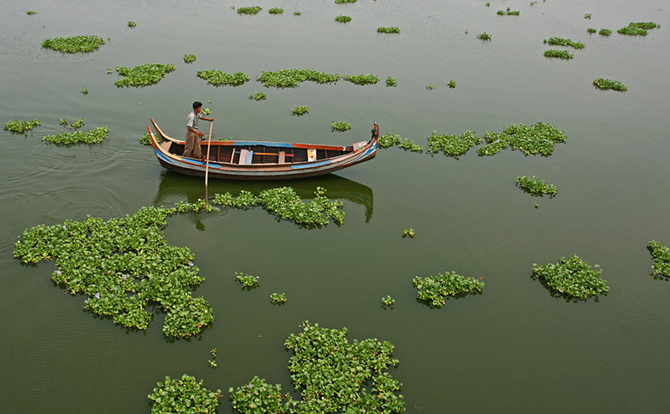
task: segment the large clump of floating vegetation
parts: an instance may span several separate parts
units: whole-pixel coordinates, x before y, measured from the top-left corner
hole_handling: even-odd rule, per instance
[[[301,82],[310,81],[320,84],[336,83],[340,78],[340,74],[330,74],[314,70],[302,69],[282,69],[277,71],[263,71],[261,75],[257,77],[257,81],[261,82],[265,87],[286,88],[296,88]]]
[[[105,126],[99,127],[86,132],[79,131],[60,133],[53,135],[48,135],[42,138],[43,141],[54,144],[66,146],[78,144],[94,144],[99,143],[105,140],[109,133],[109,129]]]
[[[375,84],[379,82],[379,78],[372,74],[363,74],[359,75],[346,75],[342,76],[343,80],[362,86],[366,85]]]
[[[552,198],[556,196],[557,190],[555,186],[551,184],[548,184],[544,181],[535,176],[530,177],[526,176],[519,176],[515,178],[515,183],[523,192],[533,195],[531,196],[542,197],[546,194]]]
[[[544,56],[546,57],[553,58],[557,58],[567,60],[573,59],[574,55],[565,50],[563,50],[549,49],[544,52]]]
[[[328,329],[306,321],[301,325],[304,331],[297,335],[291,334],[285,343],[286,348],[293,352],[288,367],[295,389],[302,394],[302,400],[296,400],[289,394],[282,395],[281,386],[268,384],[265,380],[255,377],[247,384],[229,390],[233,409],[242,414],[269,413],[385,413],[390,414],[401,413],[405,410],[403,396],[399,394],[401,384],[388,373],[388,368],[399,364],[398,360],[393,358],[393,344],[375,339],[355,340],[350,343],[347,338],[348,330]]]
[[[648,34],[648,30],[652,30],[661,26],[653,22],[630,22],[629,25],[616,31],[621,34],[635,36],[645,36]]]
[[[530,126],[523,124],[515,124],[509,125],[504,129],[503,133],[486,132],[483,139],[488,143],[477,150],[479,156],[490,155],[494,155],[509,146],[512,150],[518,150],[524,153],[524,155],[537,155],[548,156],[552,154],[556,143],[562,143],[566,141],[566,137],[564,132],[549,124],[539,122]]]
[[[41,225],[25,230],[21,239],[15,245],[14,256],[25,263],[37,263],[44,260],[55,260],[57,269],[51,277],[55,283],[65,287],[69,293],[87,295],[84,308],[96,314],[111,317],[116,323],[129,328],[146,329],[153,317],[153,311],[146,309],[152,304],[166,312],[163,333],[172,337],[189,337],[202,331],[213,319],[213,312],[207,301],[201,297],[194,298],[190,289],[200,284],[204,279],[198,275],[198,268],[192,264],[193,254],[188,248],[171,246],[166,243],[162,230],[167,224],[167,217],[178,212],[198,211],[206,205],[181,203],[173,208],[144,207],[128,217],[107,220],[90,217],[82,221],[69,220],[60,224],[49,226]]]
[[[428,276],[424,278],[417,276],[413,279],[413,283],[418,291],[418,298],[434,307],[441,308],[446,302],[446,296],[457,297],[466,295],[470,293],[477,293],[482,291],[484,283],[474,278],[465,277],[454,272],[445,272],[445,274],[438,273],[438,276]]]
[[[105,44],[104,39],[98,36],[90,35],[84,35],[78,36],[64,38],[58,37],[53,39],[49,38],[43,40],[41,44],[42,48],[49,48],[66,53],[76,53],[80,52],[87,53],[97,50],[100,46]]]
[[[259,13],[262,9],[262,7],[258,6],[246,6],[242,7],[238,7],[237,9],[237,13],[240,14],[255,14]]]
[[[236,87],[242,85],[251,79],[247,74],[240,72],[229,74],[219,70],[206,70],[204,71],[198,71],[197,76],[202,79],[206,80],[208,84],[218,87],[226,85]]]
[[[582,49],[586,46],[581,42],[576,42],[572,40],[558,37],[551,37],[547,40],[545,38],[544,43],[551,45],[563,46],[567,46],[571,47],[575,49]]]
[[[117,87],[145,87],[159,83],[165,76],[165,74],[175,71],[175,64],[170,64],[150,63],[133,67],[132,69],[122,65],[117,67],[116,70],[123,78],[114,82]]]
[[[437,134],[437,131],[433,131],[432,135],[428,139],[427,153],[432,154],[436,154],[442,151],[444,155],[456,158],[463,155],[471,148],[481,142],[481,139],[475,135],[475,132],[471,131],[467,131],[460,136],[443,134]]]
[[[597,78],[599,79],[594,80],[593,84],[595,88],[602,90],[613,90],[621,92],[624,92],[628,90],[626,86],[622,82],[610,79]]]
[[[590,265],[574,254],[569,258],[562,258],[558,263],[554,264],[548,263],[542,266],[533,265],[533,278],[539,279],[551,289],[568,298],[584,299],[606,293],[609,289],[607,282],[601,278],[601,268],[596,264],[592,270]]]
[[[654,240],[651,240],[648,245],[648,249],[654,261],[652,265],[652,268],[655,275],[659,275],[665,277],[670,278],[670,248],[669,248],[661,243]]]
[[[4,124],[4,130],[10,132],[14,134],[24,134],[28,131],[32,131],[36,127],[41,125],[40,121],[36,119],[29,121],[21,121],[14,119]]]
[[[194,377],[184,374],[180,379],[176,379],[166,376],[164,383],[158,382],[152,393],[147,396],[151,401],[151,414],[180,413],[195,413],[214,414],[219,404],[219,399],[222,395],[222,391],[219,389],[213,392],[203,387],[203,381],[197,381]]]

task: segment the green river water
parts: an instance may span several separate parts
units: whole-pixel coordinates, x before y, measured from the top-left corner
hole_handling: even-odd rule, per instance
[[[407,413],[596,413],[663,412],[670,409],[669,379],[670,283],[652,277],[647,244],[652,238],[670,245],[670,142],[669,9],[666,1],[514,1],[438,1],[360,0],[354,4],[299,0],[251,2],[37,0],[2,4],[0,47],[0,121],[39,119],[43,124],[25,137],[1,131],[0,236],[0,413],[149,413],[148,393],[166,376],[193,375],[211,389],[240,386],[256,375],[291,391],[284,341],[305,319],[330,328],[348,327],[350,339],[376,338],[392,342],[401,365],[389,371],[402,385]],[[375,120],[382,130],[424,143],[431,133],[501,132],[508,124],[546,122],[565,132],[568,138],[550,157],[535,157],[508,150],[492,157],[478,157],[474,148],[460,159],[381,149],[374,160],[322,178],[280,183],[210,182],[210,194],[293,185],[306,199],[319,185],[344,203],[345,225],[309,230],[275,219],[260,208],[171,217],[165,232],[169,244],[190,247],[205,280],[194,294],[208,299],[216,314],[212,328],[189,340],[168,341],[161,332],[163,315],[157,315],[146,331],[128,331],[81,309],[84,299],[52,284],[53,261],[25,267],[11,253],[24,228],[93,216],[106,219],[131,214],[144,205],[167,205],[204,196],[202,179],[170,173],[160,167],[150,148],[137,143],[152,116],[167,133],[182,139],[186,116],[194,99],[213,109],[215,138],[344,144],[365,140]],[[533,264],[553,263],[574,253],[603,269],[611,293],[598,299],[569,304],[530,278]],[[439,310],[417,302],[412,278],[447,271],[484,279],[483,294],[449,301]],[[373,86],[304,83],[295,89],[267,89],[254,80],[262,71],[303,68],[341,74],[376,74],[383,81]],[[103,144],[65,148],[40,142],[41,136],[63,132],[59,118],[85,118],[84,130],[105,125],[111,134]],[[172,62],[178,68],[158,84],[142,89],[116,87],[108,68]],[[109,39],[96,53],[68,55],[40,48],[42,39],[90,34]],[[586,43],[570,62],[544,58],[544,39],[555,35]],[[213,87],[195,76],[198,69],[248,73],[253,80],[240,87]],[[535,175],[558,187],[556,198],[533,198],[513,186],[518,175]],[[632,21],[653,21],[662,25],[644,37],[622,36],[615,31]],[[626,93],[593,89],[594,78],[617,79],[629,87]],[[247,292],[233,279],[236,271],[260,276],[260,288]],[[263,6],[257,16],[239,16],[231,6]],[[271,292],[285,292],[289,303],[279,308],[268,303]],[[349,121],[351,132],[330,132],[330,121]],[[382,310],[380,299],[388,294],[397,300],[393,310]],[[399,26],[400,35],[376,34],[379,26]],[[587,34],[588,27],[613,29],[611,37]],[[308,116],[291,117],[292,106],[309,105]],[[218,348],[218,369],[208,367],[209,349]],[[497,9],[521,10],[520,16],[496,16]],[[267,102],[248,101],[254,92],[267,92]],[[401,238],[404,227],[416,230],[415,239]],[[354,18],[346,25],[333,21],[341,13]],[[399,80],[395,89],[383,85],[389,75]],[[474,37],[484,31],[494,36],[488,43]],[[284,7],[284,15],[267,14],[270,7]],[[183,63],[184,54],[197,54],[194,64]],[[233,412],[225,397],[218,412]]]

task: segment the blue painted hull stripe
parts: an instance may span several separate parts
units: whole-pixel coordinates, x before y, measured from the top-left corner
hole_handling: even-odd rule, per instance
[[[307,168],[316,167],[324,165],[327,165],[333,162],[329,160],[328,160],[317,163],[312,163],[304,165],[291,165],[291,169],[300,169]]]

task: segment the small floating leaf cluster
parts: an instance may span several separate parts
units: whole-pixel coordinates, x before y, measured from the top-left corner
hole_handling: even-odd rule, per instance
[[[574,55],[565,50],[563,50],[549,49],[544,52],[544,56],[546,57],[553,58],[557,58],[566,60],[570,60],[574,58]]]
[[[597,78],[599,79],[594,80],[593,84],[595,88],[602,90],[613,90],[621,92],[624,92],[628,90],[626,86],[622,82],[610,79]]]
[[[602,28],[598,33],[603,36],[609,36],[613,33],[612,32],[611,30]]]
[[[251,193],[243,190],[238,197],[233,197],[230,193],[216,194],[213,203],[228,207],[244,209],[250,207],[260,206],[277,217],[278,220],[287,220],[306,227],[318,227],[327,225],[331,220],[337,224],[342,224],[344,220],[343,204],[339,201],[329,201],[325,195],[326,189],[317,186],[314,198],[308,203],[303,202],[291,187],[282,187],[261,191],[257,197]]]
[[[61,126],[68,127],[72,129],[78,129],[82,128],[85,124],[84,125],[84,120],[83,118],[79,118],[68,125],[68,119],[61,119],[60,118],[59,123]]]
[[[28,131],[32,131],[36,127],[41,125],[40,121],[36,119],[29,121],[21,121],[14,119],[4,124],[4,130],[10,132],[14,134],[24,134]]]
[[[397,27],[378,27],[377,30],[378,33],[397,34],[401,33],[400,32],[400,29]]]
[[[183,59],[185,63],[189,64],[195,62],[196,60],[196,55],[194,54],[186,54]]]
[[[114,82],[117,87],[134,87],[139,88],[157,84],[164,78],[166,74],[174,71],[176,67],[172,64],[149,63],[136,66],[131,69],[123,65],[116,67],[116,70],[120,76],[124,77]]]
[[[35,11],[26,11],[26,14],[30,16],[33,15],[37,14],[39,12]]]
[[[533,265],[533,278],[539,279],[548,285],[552,289],[569,298],[586,299],[592,296],[596,296],[608,292],[609,288],[606,281],[600,277],[601,270],[599,266],[595,265],[593,269],[584,261],[576,255],[569,258],[563,258],[556,264],[552,264],[548,263],[543,266]]]
[[[89,144],[95,144],[104,141],[107,137],[109,133],[109,130],[105,125],[86,132],[78,131],[61,133],[54,135],[49,135],[42,138],[43,141],[60,145]]]
[[[271,301],[271,303],[277,305],[281,305],[287,302],[288,300],[285,295],[285,293],[283,293],[279,294],[275,292],[270,295]]]
[[[670,278],[670,248],[654,240],[651,240],[648,245],[648,249],[651,255],[654,260],[652,267],[654,274]]]
[[[217,348],[213,348],[210,352],[212,356],[212,360],[208,360],[210,367],[216,368],[217,366],[216,358],[217,356]]]
[[[258,6],[247,6],[245,7],[241,7],[237,8],[237,13],[240,14],[256,14],[262,10],[262,7]]]
[[[557,195],[557,190],[554,185],[548,184],[544,181],[535,176],[530,177],[526,176],[520,176],[515,178],[515,184],[526,193],[530,194],[537,197],[541,197],[545,194],[549,195],[551,199]]]
[[[184,374],[180,379],[176,379],[166,376],[164,383],[158,382],[152,393],[147,396],[151,401],[151,414],[179,413],[193,413],[214,414],[220,403],[219,399],[222,395],[222,391],[219,389],[213,392],[203,387],[203,381],[196,381],[195,377]]]
[[[347,23],[351,21],[353,19],[349,16],[342,15],[335,17],[335,21],[342,23]]]
[[[408,228],[410,229],[405,229],[404,228],[402,237],[405,238],[414,238],[415,236],[415,230],[412,228]]]
[[[249,99],[258,101],[265,100],[267,99],[267,95],[266,93],[258,92],[260,93],[250,94],[249,95]]]
[[[297,116],[302,116],[309,113],[309,110],[308,106],[300,105],[302,106],[297,106],[292,108],[292,115]]]
[[[598,31],[594,28],[588,28],[587,31],[589,33],[595,33]]]
[[[451,89],[455,88],[457,85],[456,81],[452,80],[450,80],[447,84],[447,86]]]
[[[473,146],[477,145],[481,142],[481,138],[477,137],[473,131],[467,131],[460,136],[455,135],[437,134],[437,131],[433,131],[432,135],[428,139],[427,153],[432,154],[436,154],[442,151],[444,155],[456,158],[463,155],[469,151]]]
[[[81,93],[85,95],[88,95],[88,90],[85,86],[83,89],[82,87]]]
[[[520,15],[520,11],[512,11],[509,6],[506,10],[507,11],[499,10],[498,10],[496,14],[499,15],[512,15],[516,16]]]
[[[586,46],[581,42],[576,42],[572,40],[558,37],[551,37],[547,40],[546,38],[543,42],[550,45],[567,46],[571,47],[575,49],[582,49]]]
[[[479,280],[462,276],[454,272],[445,272],[445,274],[438,273],[438,276],[428,276],[424,278],[417,276],[413,279],[413,285],[417,288],[419,300],[429,303],[434,307],[441,308],[446,302],[446,297],[450,296],[454,297],[482,291],[484,283]]]
[[[248,274],[247,274],[240,272],[235,272],[236,278],[236,280],[243,284],[244,287],[249,288],[253,288],[258,287],[258,285],[259,277]]]
[[[655,29],[661,26],[653,22],[630,22],[629,25],[616,31],[621,34],[635,36],[645,36],[648,34],[648,30]]]
[[[386,86],[389,87],[396,87],[398,82],[396,78],[389,76],[386,80]]]
[[[424,147],[412,140],[407,138],[403,138],[402,141],[397,144],[398,147],[406,151],[414,152],[418,153],[422,153],[424,149]]]
[[[83,35],[81,36],[77,36],[64,38],[58,37],[53,39],[49,38],[43,40],[41,44],[42,48],[49,48],[66,53],[76,53],[80,52],[85,53],[91,52],[97,50],[100,46],[105,44],[104,39],[98,36],[90,35]]]
[[[251,79],[247,74],[240,72],[229,74],[219,70],[207,70],[205,71],[198,71],[197,76],[202,79],[206,80],[208,84],[218,87],[226,85],[236,87],[242,85]]]
[[[289,394],[281,395],[281,385],[268,385],[265,380],[254,377],[249,383],[235,389],[229,389],[233,409],[243,414],[268,413],[384,413],[389,414],[400,413],[405,410],[403,396],[399,394],[401,384],[386,371],[391,366],[397,366],[399,361],[392,356],[394,347],[390,342],[373,339],[348,341],[346,327],[341,330],[324,328],[306,321],[302,324],[303,332],[297,335],[291,334],[285,343],[287,349],[293,351],[288,367],[295,389],[302,394],[302,400],[294,400]]]
[[[335,0],[333,1],[337,4],[354,3],[358,0]]]
[[[132,21],[128,21],[128,24],[127,22],[128,27],[133,28],[137,26],[136,22]]]
[[[152,145],[150,135],[149,133],[146,133],[141,137],[139,139],[140,144],[150,146]]]
[[[277,7],[269,9],[269,14],[283,14],[284,10],[283,8],[275,8]]]
[[[379,137],[378,143],[378,147],[382,149],[390,148],[391,147],[400,143],[402,140],[401,136],[387,133]]]
[[[25,263],[37,263],[44,260],[55,260],[57,268],[52,277],[54,282],[65,287],[72,294],[85,294],[84,308],[96,314],[111,317],[114,322],[128,328],[146,329],[153,316],[153,311],[146,309],[151,305],[161,308],[166,314],[163,331],[166,336],[177,337],[189,337],[199,333],[213,321],[213,312],[208,302],[202,297],[193,298],[190,288],[200,285],[204,279],[198,275],[198,268],[192,264],[193,254],[188,248],[168,245],[162,231],[167,224],[167,217],[178,212],[193,212],[210,207],[202,201],[196,204],[180,203],[171,208],[144,207],[132,215],[108,220],[90,217],[80,222],[69,220],[53,226],[40,225],[25,230],[20,240],[15,243],[14,256]]]
[[[362,74],[360,75],[346,75],[342,76],[343,80],[359,85],[363,86],[364,85],[375,84],[379,82],[379,78],[372,74]]]
[[[351,124],[341,121],[332,121],[331,123],[331,127],[332,131],[336,131],[343,132],[351,129]]]
[[[391,307],[395,304],[395,299],[394,299],[389,295],[386,296],[381,298],[382,306],[386,308]]]
[[[482,33],[478,34],[476,36],[479,40],[489,41],[492,39],[492,35],[485,32]]]

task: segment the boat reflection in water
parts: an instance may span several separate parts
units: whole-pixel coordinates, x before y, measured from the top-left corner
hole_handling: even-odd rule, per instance
[[[365,207],[365,223],[370,222],[373,212],[373,192],[371,188],[352,180],[332,174],[322,176],[296,180],[274,181],[247,181],[213,180],[209,182],[209,190],[210,198],[217,193],[223,194],[229,192],[234,196],[238,196],[241,190],[245,190],[257,195],[264,190],[280,187],[291,187],[302,200],[312,200],[317,187],[322,187],[327,190],[325,196],[331,200],[345,200]],[[181,201],[194,202],[204,197],[204,183],[202,179],[181,174],[165,169],[161,174],[160,184],[153,204],[157,206],[168,205]],[[200,219],[200,214],[191,215],[193,222],[199,230],[204,230],[204,225]]]

